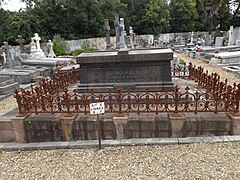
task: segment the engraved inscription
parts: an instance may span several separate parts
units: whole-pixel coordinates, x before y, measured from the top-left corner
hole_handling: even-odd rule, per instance
[[[109,70],[105,72],[106,79],[107,79],[111,82],[134,82],[139,79],[141,78],[141,71],[137,69],[125,69],[119,70],[113,69],[115,70]]]

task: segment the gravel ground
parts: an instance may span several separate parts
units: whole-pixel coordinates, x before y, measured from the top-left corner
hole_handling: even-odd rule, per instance
[[[240,142],[222,143],[201,143],[181,145],[149,146],[110,147],[101,150],[95,149],[60,150],[31,151],[3,152],[0,153],[0,179],[85,179],[135,179],[230,179],[235,180],[240,179]]]
[[[213,73],[217,72],[220,76],[222,81],[225,81],[226,77],[228,79],[228,83],[229,85],[233,85],[234,82],[239,83],[240,83],[240,77],[235,74],[231,72],[228,72],[222,68],[215,66],[212,65],[207,63],[209,60],[203,59],[194,59],[190,57],[188,57],[186,53],[181,53],[183,54],[175,54],[177,55],[179,59],[183,59],[184,61],[188,63],[191,62],[198,67],[199,66],[205,67],[204,68],[206,72],[207,69],[210,73],[214,72]]]
[[[16,108],[17,106],[16,99],[12,96],[9,97],[5,99],[1,100],[0,101],[0,116],[1,116],[7,112],[8,112]]]

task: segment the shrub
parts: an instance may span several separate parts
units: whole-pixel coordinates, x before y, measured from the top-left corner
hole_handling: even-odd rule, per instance
[[[72,50],[70,54],[73,55],[78,55],[84,52],[92,51],[97,50],[95,48],[87,47],[88,48],[84,47],[83,49],[77,49],[73,51]]]
[[[53,49],[55,53],[57,56],[61,55],[65,55],[69,54],[67,45],[63,38],[60,38],[62,37],[58,34],[56,34],[55,36],[54,34],[53,41]]]
[[[180,59],[179,62],[179,64],[183,65],[187,63],[182,59]]]

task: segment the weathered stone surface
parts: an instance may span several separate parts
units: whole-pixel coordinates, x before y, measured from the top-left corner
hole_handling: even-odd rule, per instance
[[[231,130],[231,121],[227,116],[225,113],[220,113],[216,114],[212,113],[198,113],[197,115],[193,113],[186,113],[186,120],[184,124],[182,129],[183,137],[192,136],[198,136],[215,135],[219,136],[223,135],[227,135],[230,134]]]
[[[73,122],[73,139],[76,140],[91,140],[98,139],[97,132],[98,128],[97,127],[97,122],[96,117],[92,116],[81,116]],[[100,127],[101,135],[102,139],[115,139],[116,137],[116,132],[114,124],[115,123],[111,120],[113,119],[104,118],[102,115],[100,118]]]
[[[1,120],[0,123],[0,142],[14,142],[15,140],[14,130],[12,124],[11,120]]]
[[[27,70],[21,69],[23,70],[13,69],[5,69],[1,71],[0,72],[0,76],[9,76],[14,78],[14,80],[20,84],[26,84],[31,83],[34,78],[35,78],[37,73],[35,72],[37,71],[31,70]]]
[[[36,71],[36,76],[50,76],[51,74],[52,73],[50,68],[41,66],[16,66],[12,69],[23,70],[31,70]]]
[[[156,116],[152,115],[149,116],[145,115],[134,116],[130,117],[128,122],[127,125],[127,138],[146,138],[165,137],[170,137],[171,135],[171,125],[169,120],[167,114],[164,113]]]
[[[40,115],[32,115],[27,118],[24,122],[24,126],[26,134],[26,141],[29,142],[38,142],[57,141],[62,141],[62,136],[60,128],[59,116],[58,118],[57,115],[46,114],[42,114]]]

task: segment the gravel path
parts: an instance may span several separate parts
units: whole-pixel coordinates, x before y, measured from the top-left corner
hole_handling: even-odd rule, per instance
[[[194,59],[190,57],[188,57],[186,53],[178,54],[176,53],[179,59],[183,59],[184,61],[188,63],[191,62],[194,64],[192,65],[200,66],[204,67],[205,71],[208,70],[211,74],[212,72],[215,73],[215,72],[218,73],[220,76],[222,81],[223,81],[227,78],[228,79],[228,83],[229,85],[233,85],[234,82],[239,83],[240,83],[240,77],[235,74],[231,72],[228,72],[222,68],[215,66],[212,65],[207,63],[208,60],[204,59]]]
[[[15,98],[12,96],[9,97],[5,99],[1,100],[0,101],[0,116],[1,116],[7,112],[8,112],[16,108],[17,107],[17,103]]]
[[[112,147],[105,148],[101,150],[95,149],[62,150],[36,151],[0,152],[0,179],[83,179],[104,179],[108,180],[117,179],[230,179],[235,180],[240,179],[240,142],[222,143],[209,143],[201,143],[181,145],[153,146]]]

